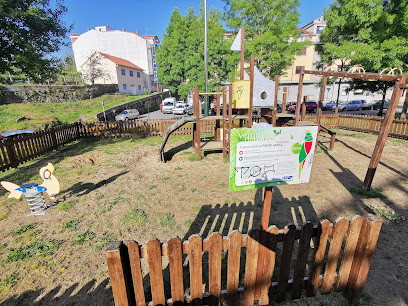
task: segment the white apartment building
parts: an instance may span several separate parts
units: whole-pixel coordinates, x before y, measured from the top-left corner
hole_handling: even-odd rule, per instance
[[[92,68],[92,63],[97,63],[98,67],[102,68],[102,71],[98,71],[98,76],[92,80],[96,84],[118,84],[119,90],[120,92],[138,95],[143,94],[146,89],[143,74],[143,69],[132,63],[126,60],[100,52],[96,52],[90,56],[81,67],[81,70],[86,76]],[[89,79],[86,82],[91,83]],[[91,61],[96,58],[98,58],[94,61]]]
[[[100,52],[106,54],[128,61],[137,66],[143,69],[144,88],[150,91],[154,80],[154,69],[153,62],[152,43],[148,40],[139,35],[138,30],[136,33],[127,31],[124,28],[120,31],[107,26],[99,26],[94,29],[88,29],[88,31],[82,34],[70,34],[77,71],[82,72],[82,68],[87,59],[96,52]],[[157,38],[156,42],[159,43]]]

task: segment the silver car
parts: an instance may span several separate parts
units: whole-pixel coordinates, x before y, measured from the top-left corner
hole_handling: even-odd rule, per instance
[[[115,120],[117,121],[121,121],[135,119],[139,118],[139,114],[138,110],[134,109],[130,109],[122,111],[119,115],[115,116]]]
[[[183,102],[178,102],[173,110],[173,114],[183,115],[184,114],[187,112],[187,107],[185,103]]]
[[[338,110],[341,111],[357,110],[358,111],[362,110],[363,106],[363,104],[361,100],[355,100],[348,103],[347,104],[339,105]],[[333,110],[335,110],[335,106],[334,105]]]

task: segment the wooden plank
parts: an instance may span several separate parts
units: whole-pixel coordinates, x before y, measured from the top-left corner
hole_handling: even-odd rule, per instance
[[[287,97],[288,87],[284,87],[283,90],[282,108],[282,113],[285,114],[286,114],[286,109]]]
[[[221,271],[222,249],[222,236],[218,233],[212,233],[208,240],[209,242],[209,283],[210,305],[221,305]]]
[[[310,241],[312,237],[313,227],[313,223],[307,222],[302,226],[301,236],[299,242],[297,255],[297,259],[294,272],[292,290],[292,299],[296,299],[300,298],[303,282],[305,276],[305,272],[307,260],[309,252],[310,245]]]
[[[344,238],[344,236],[348,229],[348,221],[344,218],[340,218],[336,220],[333,229],[333,233],[331,238],[329,251],[328,255],[327,262],[322,284],[321,290],[321,294],[326,294],[331,292],[334,283],[334,279],[338,262],[339,256]]]
[[[268,234],[266,235],[265,244],[266,250],[265,250],[263,266],[263,272],[262,276],[260,293],[259,302],[260,305],[266,305],[270,304],[269,297],[269,289],[272,283],[272,279],[274,271],[276,258],[276,251],[277,241],[279,230],[276,226],[270,226],[268,230]]]
[[[170,272],[171,294],[172,299],[173,303],[184,304],[184,297],[183,274],[182,251],[182,243],[179,237],[173,238],[169,240],[167,244],[168,246],[169,266]]]
[[[193,97],[193,114],[196,119],[196,123],[195,121],[194,126],[193,145],[194,145],[197,157],[200,161],[201,157],[201,143],[200,122],[200,113],[199,96],[199,92],[198,87],[194,87],[192,91]]]
[[[248,234],[247,248],[245,268],[244,287],[243,306],[254,306],[254,298],[256,283],[256,276],[258,257],[260,234],[259,230],[253,229]]]
[[[382,152],[393,122],[398,105],[402,90],[400,87],[401,84],[405,84],[407,76],[403,75],[400,81],[396,82],[393,91],[391,99],[386,114],[382,123],[378,138],[376,144],[374,148],[373,153],[365,178],[363,185],[363,189],[370,190],[372,182],[381,157]]]
[[[297,98],[296,105],[294,122],[294,126],[297,126],[299,121],[300,109],[300,105],[302,100],[303,82],[304,78],[303,67],[301,67],[299,73],[298,93]]]
[[[160,242],[156,239],[154,240],[150,240],[147,244],[147,248],[148,262],[150,278],[151,289],[152,299],[153,305],[165,305],[164,286],[163,279],[162,266],[161,253],[161,249]]]
[[[392,81],[401,80],[403,76],[399,75],[386,75],[382,74],[366,73],[352,73],[344,72],[324,71],[320,71],[304,70],[305,75],[306,74],[311,74],[325,76],[330,77],[335,76],[333,77],[351,78],[358,79],[373,80]],[[399,86],[401,86],[400,84],[405,84],[405,83],[400,82]]]
[[[244,56],[245,48],[244,49],[245,43],[245,26],[242,26],[241,29],[241,34],[240,51],[240,80],[244,80],[244,64],[245,64],[244,60]]]
[[[279,75],[275,75],[274,78],[275,86],[274,101],[274,105],[272,113],[272,124],[275,128],[276,126],[277,115],[278,99],[279,81]]]
[[[271,206],[273,191],[273,186],[268,186],[270,187],[265,187],[264,192],[264,199],[262,208],[261,223],[260,243],[261,243],[259,251],[258,259],[257,272],[257,277],[255,293],[255,299],[259,299],[261,294],[262,279],[264,259],[266,251],[266,234],[268,230],[270,215]]]
[[[124,260],[121,255],[121,249],[123,246],[122,242],[117,242],[109,245],[106,253],[106,257],[107,263],[112,289],[115,305],[120,306],[127,306],[131,304],[131,300],[128,294],[125,281],[125,273],[123,269],[122,261]]]
[[[128,249],[129,259],[132,277],[133,287],[135,295],[136,305],[139,306],[145,306],[146,304],[144,291],[143,284],[142,272],[141,268],[140,255],[139,244],[134,241],[127,241],[126,245]]]
[[[241,244],[242,236],[239,231],[233,231],[229,236],[228,262],[227,273],[227,305],[236,305],[238,300],[239,273],[240,267],[240,262]]]
[[[192,235],[188,240],[189,248],[190,270],[190,284],[192,304],[195,305],[202,305],[203,292],[202,269],[202,240],[200,236],[196,235]]]
[[[285,227],[284,232],[284,241],[282,255],[280,264],[281,264],[279,271],[279,277],[277,286],[276,301],[280,302],[285,300],[286,293],[289,277],[290,267],[293,248],[296,232],[296,227],[293,223]]]
[[[307,292],[307,296],[312,296],[316,295],[318,287],[320,283],[320,275],[325,253],[327,244],[328,237],[332,234],[332,226],[329,220],[322,220],[319,225],[318,233],[316,241],[315,251],[313,259],[312,267],[311,267],[308,285]]]
[[[356,282],[352,284],[352,295],[351,302],[354,304],[358,304],[365,284],[371,263],[373,255],[377,242],[382,225],[383,222],[382,219],[370,214],[366,217],[367,221],[367,232],[366,236],[367,240],[366,247],[364,250],[364,256],[362,259],[359,271],[357,277]]]
[[[346,243],[342,260],[341,265],[339,271],[338,278],[336,286],[336,290],[343,292],[346,288],[350,273],[354,255],[356,248],[360,232],[364,218],[360,216],[354,216],[351,222],[348,230]]]
[[[251,55],[250,58],[250,99],[249,104],[248,119],[248,127],[251,128],[253,123],[252,124],[253,112],[253,97],[254,79],[254,65],[255,67],[254,60],[254,55]]]

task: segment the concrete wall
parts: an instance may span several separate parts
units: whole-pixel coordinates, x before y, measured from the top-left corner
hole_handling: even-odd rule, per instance
[[[161,92],[163,93],[158,93],[148,97],[122,104],[106,110],[105,111],[106,121],[113,121],[116,115],[124,110],[129,109],[137,109],[140,114],[144,114],[148,112],[148,109],[145,104],[149,101],[150,105],[149,110],[152,111],[158,110],[163,99],[170,96],[170,92]],[[96,114],[96,118],[100,121],[104,121],[105,120],[103,112]]]
[[[13,85],[1,87],[0,96],[0,105],[7,104],[16,103],[39,102],[52,102],[56,103],[63,102],[74,102],[100,96],[107,93],[113,93],[118,91],[118,86],[115,84],[96,84],[89,86],[13,86]]]

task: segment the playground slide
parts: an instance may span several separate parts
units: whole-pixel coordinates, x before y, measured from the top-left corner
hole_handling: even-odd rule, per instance
[[[163,137],[162,143],[160,147],[160,155],[163,162],[164,160],[164,148],[167,142],[169,137],[173,132],[177,130],[181,127],[187,123],[191,122],[195,122],[195,117],[183,117],[183,118],[177,121],[166,129],[166,131]]]

